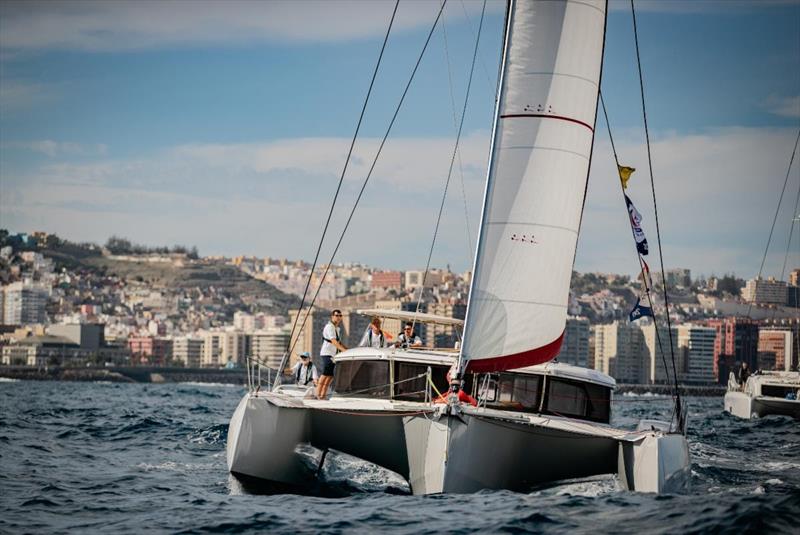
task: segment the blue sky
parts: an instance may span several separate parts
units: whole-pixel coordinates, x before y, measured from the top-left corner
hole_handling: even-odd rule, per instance
[[[197,244],[202,254],[277,256],[312,259],[393,5],[380,2],[183,2],[0,2],[0,226],[20,231],[47,230],[75,240],[103,242],[113,233],[147,244]],[[636,3],[665,262],[707,274],[733,271],[747,277],[756,274],[800,122],[800,1],[643,1]],[[438,28],[338,258],[403,269],[424,266],[455,136],[453,108],[461,109],[481,3],[450,0],[444,11],[446,38]],[[453,175],[434,264],[462,270],[470,266],[483,190],[505,4],[493,0],[488,7],[461,148],[461,167]],[[630,189],[652,243],[655,239],[629,3],[611,1],[602,85],[622,161],[637,168]],[[436,2],[403,0],[400,7],[332,229],[336,238],[439,6]],[[589,191],[576,265],[581,271],[636,271],[624,205],[620,201],[604,122],[599,119]],[[780,272],[800,173],[799,160],[793,166],[766,272]],[[795,241],[789,266],[800,266],[800,241]]]

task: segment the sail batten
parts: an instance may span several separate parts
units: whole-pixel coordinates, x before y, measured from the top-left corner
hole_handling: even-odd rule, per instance
[[[585,194],[594,133],[605,26],[606,0],[537,0],[511,3],[503,58],[500,92],[496,112],[491,156],[461,356],[471,371],[496,371],[545,362],[557,355],[563,338],[566,321],[569,288]]]

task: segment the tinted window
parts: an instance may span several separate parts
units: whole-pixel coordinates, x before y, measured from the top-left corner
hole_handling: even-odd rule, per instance
[[[762,395],[766,396],[782,398],[787,399],[794,399],[792,396],[796,397],[796,388],[789,386],[767,385],[762,385],[761,391]]]
[[[427,373],[428,365],[397,362],[395,365],[395,376],[394,399],[413,401],[424,401],[427,381],[426,377]],[[444,366],[431,366],[432,379],[440,393],[446,393],[448,386],[448,382],[446,378],[448,367]],[[431,392],[434,398],[438,395],[434,392]]]
[[[496,403],[489,403],[492,408],[530,412],[538,410],[539,402],[541,380],[541,376],[526,376],[506,374],[501,374],[498,382]],[[488,398],[492,399],[492,394],[489,392]]]
[[[388,362],[382,361],[346,361],[337,363],[335,371],[334,390],[338,395],[361,397],[389,398],[389,372]]]
[[[551,377],[548,379],[547,398],[544,411],[557,415],[572,417],[601,422],[608,423],[610,414],[610,389],[604,386],[575,382]]]

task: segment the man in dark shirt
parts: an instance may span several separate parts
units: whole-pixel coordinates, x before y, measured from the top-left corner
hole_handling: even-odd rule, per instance
[[[741,367],[739,371],[738,377],[738,381],[740,385],[744,386],[747,380],[750,375],[750,371],[748,367],[747,362],[742,362]]]

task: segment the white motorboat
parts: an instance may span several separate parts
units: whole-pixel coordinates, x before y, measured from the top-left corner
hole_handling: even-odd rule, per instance
[[[309,399],[295,389],[278,386],[267,392],[253,389],[242,399],[230,423],[227,450],[230,472],[292,486],[305,486],[313,477],[296,453],[305,443],[325,451],[334,449],[382,466],[406,478],[414,494],[505,489],[524,491],[538,484],[599,474],[618,474],[622,487],[644,492],[668,492],[682,488],[689,479],[689,455],[682,412],[677,410],[674,422],[644,421],[635,432],[609,426],[614,380],[598,372],[550,362],[558,353],[565,333],[569,288],[586,190],[597,109],[607,6],[605,0],[509,2],[490,162],[461,350],[457,351],[359,348],[339,353],[332,395],[326,400]]]
[[[724,409],[729,413],[740,418],[748,419],[772,415],[785,415],[800,420],[800,372],[768,371],[763,371],[749,376],[744,384],[740,384],[732,372],[729,377],[728,388],[724,398]]]

